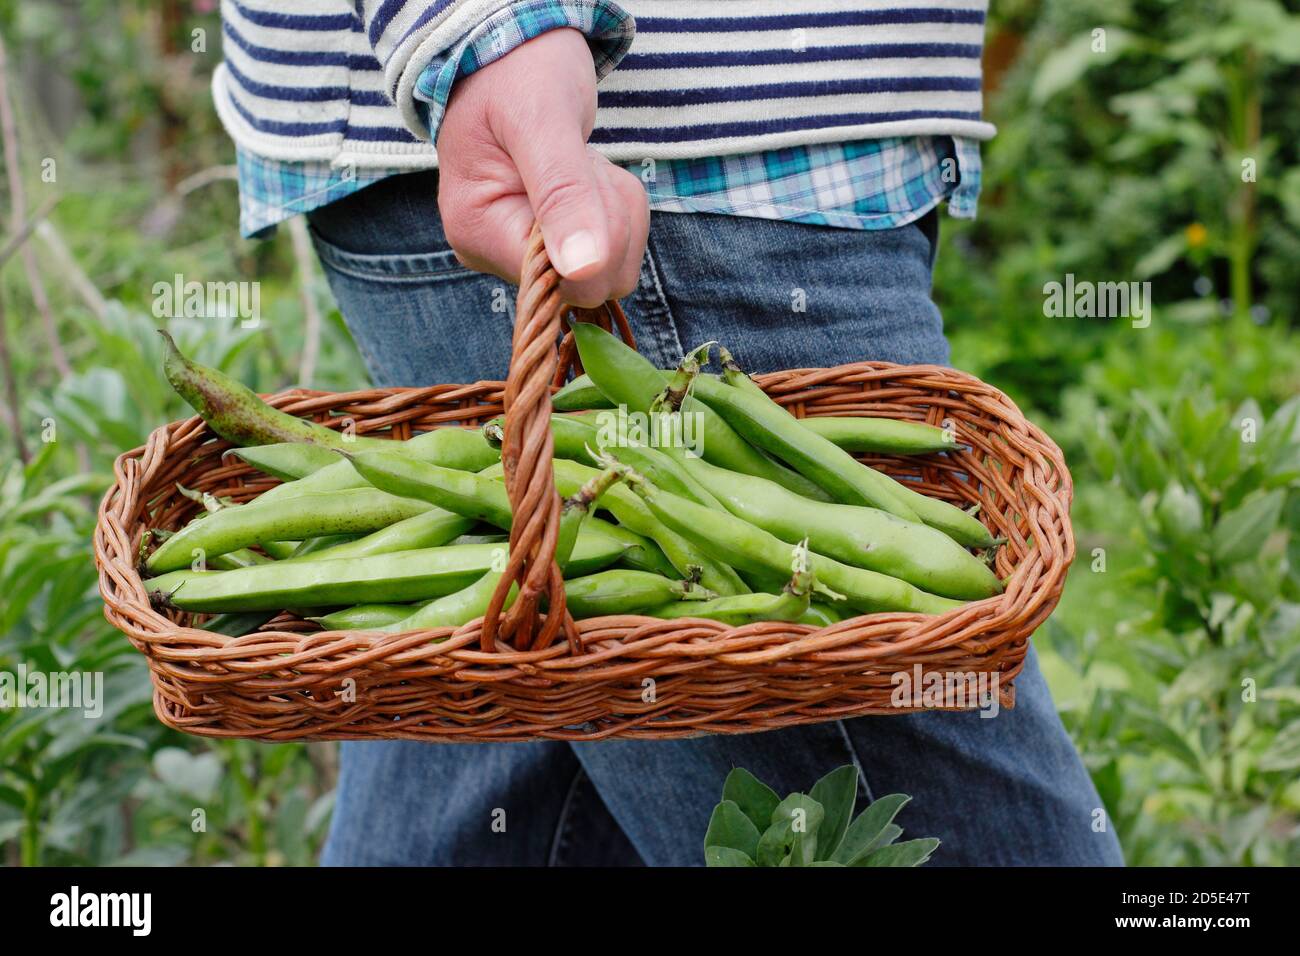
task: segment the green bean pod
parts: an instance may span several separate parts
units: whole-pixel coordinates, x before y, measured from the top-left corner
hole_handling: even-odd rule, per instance
[[[258,630],[276,616],[277,611],[254,611],[247,612],[216,615],[199,626],[204,630],[232,637],[240,637]]]
[[[966,547],[981,549],[996,548],[1000,542],[987,527],[973,515],[945,501],[927,496],[908,488],[904,485],[905,499],[923,523],[944,533],[953,540]]]
[[[422,501],[394,496],[372,488],[356,488],[343,491],[305,495],[296,499],[292,507],[257,503],[222,510],[190,524],[164,542],[146,561],[147,570],[155,573],[179,569],[191,563],[193,552],[200,551],[209,557],[254,545],[327,535],[371,532],[429,510],[429,505]]]
[[[778,457],[823,488],[837,501],[881,508],[908,520],[917,520],[915,512],[904,502],[902,491],[893,479],[859,462],[827,440],[801,427],[789,413],[770,399],[747,389],[702,377],[697,381],[696,392],[701,398],[751,442]]]
[[[268,541],[261,544],[262,548],[271,559],[278,561],[287,560],[293,557],[302,545],[302,541]]]
[[[819,435],[846,451],[904,455],[949,451],[956,447],[949,432],[927,424],[883,418],[845,416],[796,419],[802,427]],[[766,399],[770,399],[758,384],[743,371],[726,348],[719,345],[719,357],[724,369],[723,377],[726,383]]]
[[[339,459],[335,449],[302,442],[278,442],[270,444],[233,448],[225,453],[234,456],[260,471],[287,483],[338,463]]]
[[[626,548],[618,564],[636,570],[651,572],[671,578],[677,577],[682,574],[653,540],[615,523],[606,521],[595,515],[589,515],[581,525],[591,534],[603,535],[624,544]]]
[[[798,544],[791,554],[792,577],[777,593],[757,593],[721,597],[695,605],[691,608],[664,606],[650,611],[650,615],[668,618],[701,617],[736,625],[768,620],[795,621],[808,612],[816,580],[809,568],[809,555],[807,541]]]
[[[683,468],[677,459],[637,439],[628,429],[628,421],[625,410],[603,411],[587,415],[552,415],[552,428],[555,455],[585,464],[596,464],[587,449],[610,452],[620,461],[631,466],[663,489],[720,509],[722,504]]]
[[[756,571],[788,572],[792,558],[792,546],[773,535],[728,512],[718,512],[656,488],[631,472],[626,479],[657,518],[667,526],[693,541],[715,558],[736,567]],[[817,553],[810,553],[808,561],[822,594],[839,592],[848,604],[865,612],[896,611],[937,614],[961,607],[963,603],[927,593],[900,579],[845,564]]]
[[[494,533],[470,533],[459,535],[450,543],[457,544],[500,543],[508,542],[510,534],[502,532]]]
[[[453,542],[474,526],[474,520],[431,506],[428,510],[392,524],[364,536],[332,545],[310,554],[313,559],[330,559],[366,556],[437,547]],[[296,554],[288,560],[299,561],[303,556]]]
[[[897,577],[931,593],[956,599],[975,600],[1001,593],[1002,585],[984,562],[937,529],[904,520],[880,510],[860,506],[808,501],[765,479],[738,475],[696,459],[684,465],[721,500],[729,512],[791,544],[807,537],[813,550],[845,563]]]
[[[389,493],[427,502],[451,512],[509,530],[511,523],[510,502],[504,485],[480,474],[456,470],[385,452],[363,452],[348,456],[352,466],[358,474],[377,488]]]
[[[951,451],[959,447],[950,432],[934,426],[918,422],[874,417],[828,416],[800,419],[799,424],[848,452],[899,455],[915,455]]]
[[[552,406],[557,411],[579,411],[588,409],[609,408],[614,406],[595,386],[589,375],[583,374],[578,376],[554,393],[552,397]]]
[[[689,581],[671,580],[655,574],[627,569],[613,569],[565,581],[566,605],[574,618],[583,618],[634,613],[646,608],[660,606],[669,602],[701,602],[717,597],[714,593]]]
[[[499,569],[502,545],[482,544],[443,547],[349,559],[308,560],[260,565],[229,571],[176,571],[146,580],[145,587],[157,603],[185,610],[217,612],[323,607],[363,603],[407,603],[438,597],[463,589],[493,569]],[[574,575],[591,574],[617,561],[622,553],[622,545],[598,535],[580,533],[569,567]]]
[[[354,542],[365,535],[350,533],[329,535],[308,538],[300,542],[291,555],[291,559],[313,556],[344,544]]]
[[[738,626],[759,621],[798,621],[808,611],[809,601],[807,593],[801,596],[786,592],[778,594],[756,592],[750,594],[721,597],[708,601],[693,603],[665,604],[646,611],[646,615],[665,619],[702,618]]]
[[[838,501],[877,507],[908,520],[920,521],[944,532],[962,545],[979,548],[994,547],[997,541],[978,519],[947,502],[926,496],[854,459],[846,452],[807,429],[791,427],[792,416],[768,397],[757,394],[753,383],[734,367],[724,371],[724,382],[703,381],[699,388],[701,396],[719,406],[719,411],[744,435],[824,485]],[[734,387],[725,383],[744,379],[751,387]]]
[[[206,566],[213,570],[227,570],[259,564],[268,563],[273,559],[267,556],[245,548],[241,548],[223,554],[215,555],[206,559]]]
[[[712,558],[689,539],[673,531],[657,520],[635,494],[622,485],[614,485],[601,496],[599,505],[613,515],[623,527],[649,538],[658,544],[679,575],[689,578],[698,573],[700,585],[721,595],[746,593],[750,590],[733,568]],[[554,480],[561,494],[571,494],[599,471],[561,458],[554,462]]]
[[[797,623],[807,624],[819,627],[826,627],[849,618],[855,612],[849,611],[844,611],[829,604],[821,602],[811,602],[807,610],[797,619]]]
[[[617,473],[612,469],[606,469],[587,481],[573,494],[565,497],[561,506],[561,515],[554,555],[555,564],[563,571],[567,564],[577,537],[579,528],[588,518],[595,502],[617,479]]]
[[[363,604],[341,609],[322,616],[308,618],[319,623],[326,630],[361,630],[378,629],[403,620],[419,609],[417,604]]]
[[[847,451],[861,453],[916,455],[947,451],[957,447],[950,433],[943,429],[923,423],[882,418],[847,416],[826,416],[813,418],[798,419],[800,425],[818,434]],[[597,389],[588,375],[584,374],[572,380],[553,396],[553,408],[558,412],[573,412],[613,408],[614,404]],[[746,374],[745,379],[754,393],[766,393]],[[723,363],[726,367],[731,354],[724,348],[718,347]],[[666,382],[672,371],[660,370]]]
[[[573,333],[583,364],[594,383],[615,405],[625,405],[630,411],[646,413],[665,385],[664,374],[638,353],[621,342],[611,334],[590,323],[575,323]],[[748,443],[706,404],[689,396],[682,405],[682,412],[703,423],[702,434],[696,439],[705,458],[721,466],[744,473],[769,478],[798,493],[815,498],[825,498],[827,494],[813,482],[773,461]]]
[[[308,491],[320,491],[362,486],[366,484],[346,460],[340,458],[337,449],[325,449],[300,443],[283,443],[248,449],[233,449],[229,452],[270,473],[278,473],[296,479],[268,490],[258,500],[275,500]],[[477,472],[500,461],[500,451],[488,443],[478,430],[446,427],[418,435],[406,441],[388,441],[353,450],[376,450],[463,471]]]
[[[359,436],[346,436],[333,429],[272,408],[246,386],[216,369],[194,362],[180,352],[170,334],[160,329],[165,342],[164,372],[171,386],[205,421],[219,435],[241,446],[258,445],[287,441],[304,442],[335,448],[351,447],[358,449],[369,444],[379,444],[382,440]]]
[[[503,572],[495,570],[488,572],[475,582],[461,590],[434,600],[402,619],[377,629],[389,632],[403,632],[448,627],[459,627],[485,615]],[[516,583],[509,590],[503,609],[510,607],[517,596],[518,588]]]

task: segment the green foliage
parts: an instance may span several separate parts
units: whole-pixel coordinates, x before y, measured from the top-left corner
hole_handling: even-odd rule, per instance
[[[1295,783],[1300,763],[1300,697],[1295,690],[1300,678],[1300,396],[1276,403],[1275,383],[1262,376],[1249,384],[1260,398],[1227,399],[1190,373],[1177,387],[1131,392],[1111,403],[1084,389],[1070,394],[1061,433],[1081,448],[1074,467],[1086,478],[1078,518],[1087,530],[1066,602],[1051,631],[1049,677],[1116,824],[1130,862],[1159,864],[1294,864],[1300,856],[1300,788]]]
[[[1033,408],[1057,414],[1062,395],[1106,350],[1122,319],[1062,320],[1043,316],[1043,286],[1068,274],[1090,281],[1150,281],[1162,322],[1188,333],[1230,314],[1241,320],[1291,322],[1300,286],[1300,116],[1291,106],[1300,75],[1300,15],[1276,0],[1073,0],[1011,6],[993,3],[988,31],[989,50],[1015,50],[1014,62],[1005,72],[991,71],[990,115],[999,135],[984,146],[984,186],[978,222],[968,225],[945,221],[946,245],[937,262],[936,291],[953,344],[953,360]]]
[[[332,753],[318,745],[259,746],[242,742],[206,743],[166,730],[153,715],[151,685],[143,657],[104,618],[89,550],[97,499],[110,483],[112,459],[123,449],[137,446],[155,425],[190,413],[162,382],[155,317],[112,305],[103,324],[87,319],[79,330],[94,357],[51,390],[30,394],[25,420],[46,426],[31,434],[39,450],[28,465],[6,458],[0,481],[0,672],[103,674],[103,714],[89,718],[79,709],[16,707],[0,710],[0,842],[14,863],[311,863],[324,833],[332,800]],[[243,330],[210,322],[172,320],[172,327],[189,350],[207,362],[253,374],[266,358],[258,354],[270,330]],[[348,342],[331,343],[343,365],[329,373],[340,379],[353,378]],[[80,472],[79,454],[87,456],[91,470]]]
[[[781,800],[774,791],[743,768],[734,768],[724,782],[721,802],[715,807],[705,836],[704,849],[706,865],[724,867],[827,866],[831,867],[922,866],[940,843],[934,838],[895,842],[903,831],[892,821],[910,798],[901,794],[887,795],[873,802],[850,823],[856,798],[858,775],[855,766],[845,764],[816,782],[809,794],[793,793]]]

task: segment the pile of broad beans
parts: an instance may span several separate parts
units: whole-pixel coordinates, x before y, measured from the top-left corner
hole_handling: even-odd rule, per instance
[[[921,423],[859,417],[798,420],[764,394],[720,347],[721,374],[704,373],[713,343],[693,351],[676,370],[660,370],[606,331],[582,323],[573,330],[585,372],[553,397],[554,476],[563,501],[556,548],[569,611],[577,618],[628,613],[663,618],[706,618],[734,625],[773,619],[825,626],[860,614],[884,611],[940,613],[1001,592],[1003,586],[989,567],[998,542],[972,514],[923,494],[853,458],[854,451],[920,456],[954,449],[950,433]],[[157,606],[216,615],[202,626],[231,636],[252,632],[286,609],[335,630],[405,631],[459,626],[483,616],[506,568],[512,512],[503,477],[499,447],[504,424],[498,419],[478,430],[444,427],[401,442],[347,435],[273,409],[241,384],[180,354],[169,340],[165,371],[170,382],[218,434],[241,446],[230,453],[283,482],[245,505],[197,494],[204,511],[177,532],[153,531],[144,563],[147,587]]]

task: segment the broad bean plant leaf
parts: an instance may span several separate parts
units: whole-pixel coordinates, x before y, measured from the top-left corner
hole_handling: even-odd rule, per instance
[[[867,867],[884,866],[901,866],[912,867],[921,865],[928,860],[939,844],[940,840],[933,838],[923,838],[881,847],[868,854],[854,865]]]
[[[736,850],[751,858],[756,855],[760,836],[760,831],[733,800],[723,800],[714,808],[705,838],[705,849],[720,847]]]
[[[859,858],[867,853],[890,825],[901,809],[911,800],[906,794],[892,794],[877,799],[849,826],[843,840],[830,858],[849,866]]]
[[[760,832],[771,823],[772,814],[780,802],[779,796],[769,787],[745,769],[737,767],[730,772],[724,782],[722,799],[734,801]]]
[[[1225,515],[1216,523],[1212,533],[1212,542],[1216,558],[1226,564],[1246,559],[1257,553],[1266,539],[1277,526],[1285,499],[1285,493],[1281,488],[1269,492],[1253,495],[1236,508]]]
[[[840,844],[851,820],[856,798],[858,775],[856,767],[852,765],[845,765],[829,773],[815,783],[809,795],[824,808],[824,819],[818,831],[818,857],[824,859],[830,858]]]
[[[705,853],[706,866],[723,868],[730,867],[752,867],[756,866],[754,859],[739,851],[728,847],[715,846],[706,848]]]
[[[904,831],[892,821],[911,797],[895,793],[873,802],[856,820],[852,820],[859,776],[855,766],[848,764],[829,773],[815,783],[810,794],[792,793],[778,801],[776,793],[748,772],[737,767],[724,783],[723,798],[713,811],[705,839],[705,865],[712,867],[745,866],[776,867],[918,866],[926,862],[939,844],[937,838],[895,843]]]

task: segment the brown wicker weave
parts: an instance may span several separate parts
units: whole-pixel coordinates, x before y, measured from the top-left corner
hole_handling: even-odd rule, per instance
[[[1008,542],[996,556],[996,573],[1010,579],[1005,593],[939,616],[881,612],[822,628],[772,622],[735,627],[708,621],[619,616],[579,620],[538,613],[541,596],[562,609],[563,584],[552,560],[559,504],[552,482],[549,394],[574,354],[567,340],[556,357],[562,310],[555,276],[535,235],[520,291],[509,381],[330,394],[296,389],[269,399],[278,408],[328,423],[354,422],[358,432],[399,438],[440,425],[476,425],[506,410],[505,473],[516,516],[507,580],[520,581],[520,596],[510,611],[459,627],[405,633],[327,632],[285,613],[256,633],[233,639],[192,626],[203,617],[152,608],[136,566],[145,530],[183,525],[198,506],[176,490],[176,483],[247,501],[276,483],[222,456],[227,447],[198,417],[165,425],[115,462],[115,482],[101,504],[94,543],[106,616],[149,659],[156,712],[165,724],[198,735],[272,740],[405,738],[447,742],[534,739],[669,738],[711,733],[742,733],[862,715],[909,712],[891,704],[895,671],[998,674],[1002,707],[1014,705],[1012,680],[1021,668],[1031,634],[1055,608],[1074,549],[1068,513],[1073,488],[1059,449],[998,390],[952,368],[868,362],[758,376],[760,386],[797,416],[870,414],[953,426],[965,449],[942,456],[864,459],[892,474],[918,479],[920,491],[964,505],[979,503],[984,521]],[[627,327],[617,306],[586,317]]]

